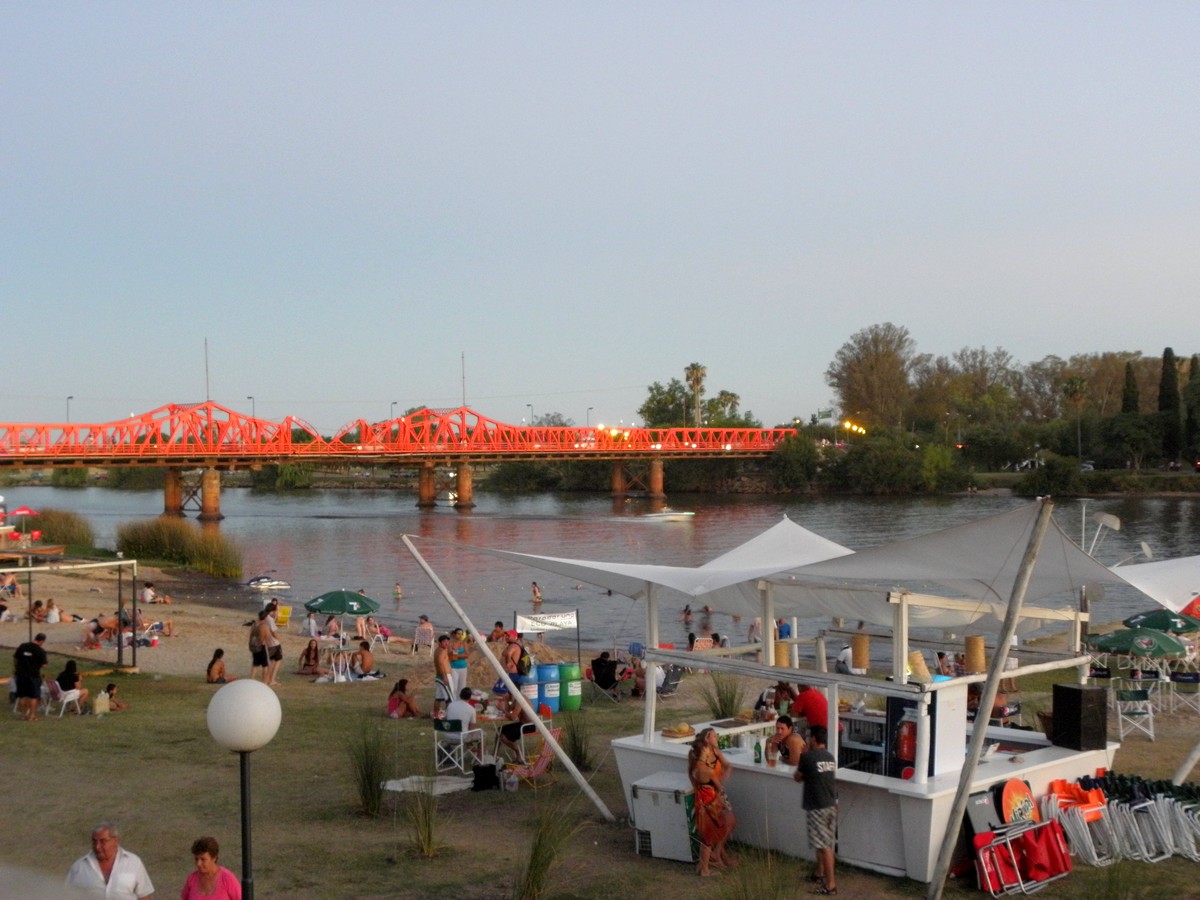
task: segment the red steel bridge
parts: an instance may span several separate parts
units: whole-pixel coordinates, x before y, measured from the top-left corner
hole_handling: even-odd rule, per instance
[[[628,490],[629,463],[648,467],[648,494],[663,497],[662,461],[669,458],[760,458],[769,456],[784,439],[796,433],[790,428],[763,429],[516,426],[489,419],[466,407],[450,410],[424,409],[396,419],[376,422],[355,419],[327,438],[302,419],[289,416],[279,423],[243,415],[215,402],[167,406],[109,423],[0,424],[0,468],[151,465],[167,467],[165,513],[182,513],[181,470],[202,468],[201,518],[219,518],[219,471],[282,463],[397,464],[418,467],[419,506],[433,505],[436,494],[435,467],[455,467],[458,506],[471,507],[471,465],[518,460],[608,460],[613,462],[613,491],[620,495]]]

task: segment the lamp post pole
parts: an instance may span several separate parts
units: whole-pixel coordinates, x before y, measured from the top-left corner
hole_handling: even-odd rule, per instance
[[[256,408],[255,397],[252,395],[247,395],[246,399],[251,400],[252,406],[252,418],[256,418]]]
[[[68,395],[66,398],[66,417],[65,421],[69,423],[70,421],[70,403],[72,399],[74,399],[73,395]]]
[[[529,422],[530,426],[534,425],[533,404],[526,404],[529,410],[530,417]]]
[[[254,900],[254,885],[251,834],[251,808],[250,753],[266,745],[276,734],[281,721],[281,708],[277,694],[260,681],[246,679],[229,683],[216,692],[208,705],[207,716],[208,729],[214,740],[223,747],[239,754],[242,849],[242,900]]]
[[[394,414],[395,408],[398,402],[393,400],[390,405],[389,419],[393,419],[395,418]]]
[[[587,409],[585,419],[585,427],[590,427],[590,414],[594,407],[589,406]]]

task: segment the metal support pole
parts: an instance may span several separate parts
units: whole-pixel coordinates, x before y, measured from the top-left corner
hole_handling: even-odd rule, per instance
[[[243,900],[254,900],[254,887],[251,842],[251,796],[249,751],[239,751],[240,761],[241,821],[242,843],[242,892]]]

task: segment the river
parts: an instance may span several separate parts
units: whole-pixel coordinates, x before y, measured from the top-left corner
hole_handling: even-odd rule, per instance
[[[672,508],[696,512],[690,523],[639,519],[649,509],[644,501],[619,502],[597,495],[500,495],[476,492],[477,508],[464,514],[447,507],[418,512],[413,493],[397,491],[321,490],[277,495],[229,488],[222,493],[222,531],[242,547],[246,578],[269,571],[290,582],[293,589],[280,594],[297,604],[331,588],[363,589],[382,604],[381,618],[407,634],[423,612],[440,628],[454,625],[454,615],[400,540],[404,535],[563,557],[687,566],[699,565],[746,541],[786,516],[807,528],[854,550],[924,534],[1030,502],[1007,495],[886,498],[671,495]],[[514,612],[533,612],[530,583],[536,579],[544,592],[543,613],[579,609],[584,643],[622,646],[644,634],[641,604],[563,578],[431,541],[417,541],[418,548],[483,632],[497,619],[510,624]],[[1094,512],[1118,515],[1124,527],[1118,532],[1104,529],[1094,555],[1109,565],[1138,553],[1144,540],[1158,560],[1200,553],[1196,538],[1200,499],[1177,497],[1099,499],[1063,502],[1055,511],[1057,522],[1077,541],[1086,520],[1086,545],[1095,538]],[[76,512],[92,523],[99,546],[114,546],[119,524],[156,516],[162,509],[162,492],[29,486],[6,489],[7,507],[57,508]],[[1112,590],[1093,605],[1096,622],[1119,619],[1153,605],[1137,592]],[[683,641],[687,635],[676,610],[662,611],[663,640]],[[253,608],[259,594],[238,590],[229,599]],[[730,617],[717,612],[710,625],[719,632],[731,629]],[[395,604],[391,589],[399,581],[404,599]]]

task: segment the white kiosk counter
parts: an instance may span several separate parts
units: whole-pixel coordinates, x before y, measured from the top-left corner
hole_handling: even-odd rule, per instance
[[[933,774],[924,783],[841,767],[838,772],[839,812],[838,860],[872,871],[931,882],[960,777],[960,767]],[[793,781],[794,766],[755,764],[752,745],[723,750],[733,770],[725,785],[738,820],[733,839],[750,845],[812,860],[815,856],[807,842],[801,785]],[[1014,778],[1028,782],[1035,797],[1046,793],[1052,780],[1072,780],[1110,766],[1118,744],[1110,742],[1104,750],[1077,751],[1051,745],[1042,734],[1017,729],[989,727],[987,739],[996,741],[999,748],[979,765],[971,792],[983,791]],[[631,784],[659,772],[686,773],[690,741],[658,735],[647,740],[641,735],[615,739],[612,744],[628,805],[632,809]],[[692,724],[696,732],[713,725],[720,734],[764,735],[772,733],[774,723],[758,723],[733,729],[704,722]]]

